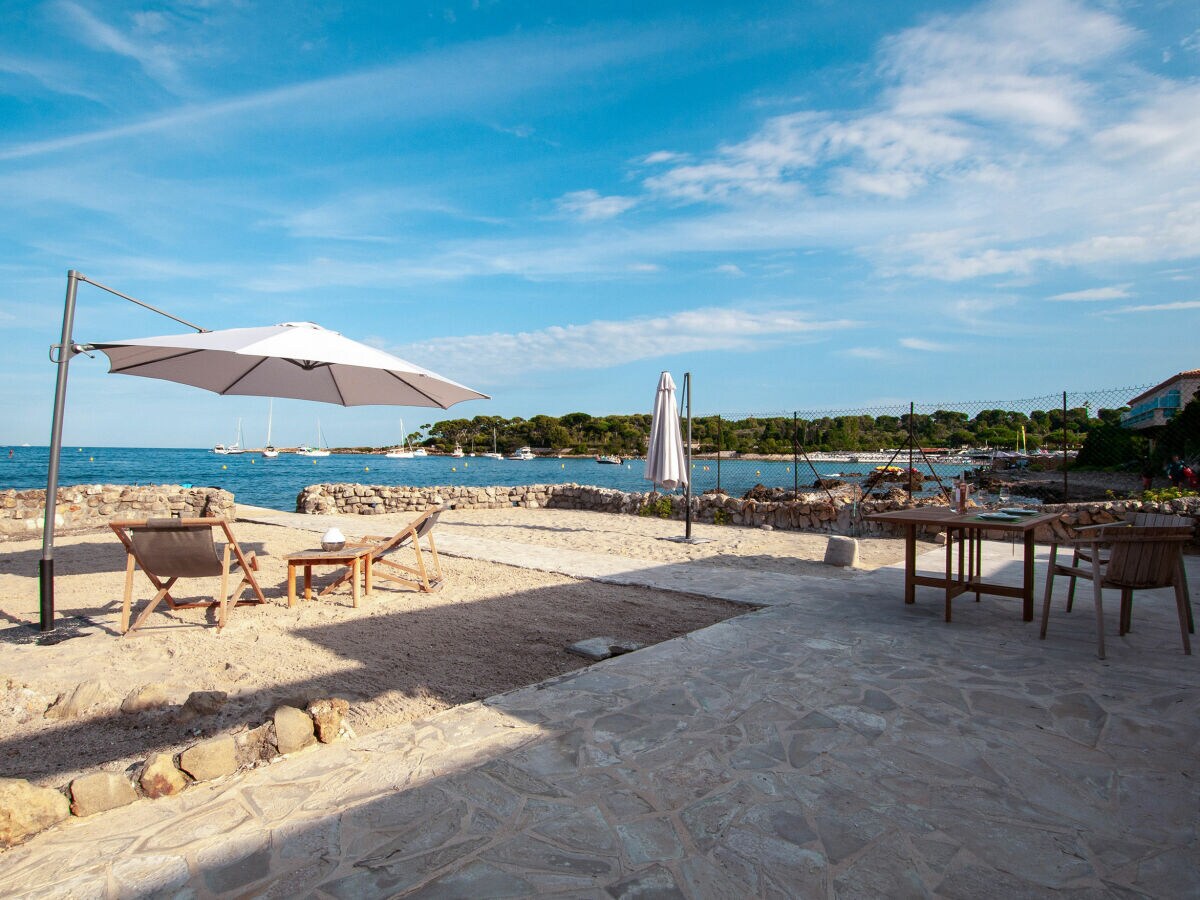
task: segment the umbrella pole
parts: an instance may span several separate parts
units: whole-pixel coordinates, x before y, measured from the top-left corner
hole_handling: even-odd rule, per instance
[[[52,420],[52,429],[49,453],[42,555],[39,565],[40,603],[40,630],[44,632],[53,631],[55,626],[54,599],[54,567],[53,550],[58,480],[62,441],[62,427],[69,363],[76,351],[73,344],[72,333],[79,273],[71,269],[68,273],[61,340],[57,364],[58,368]]]
[[[690,372],[685,372],[684,377],[686,400],[687,432],[687,440],[685,494],[685,539],[692,540],[692,517],[691,494],[692,468],[692,429]]]

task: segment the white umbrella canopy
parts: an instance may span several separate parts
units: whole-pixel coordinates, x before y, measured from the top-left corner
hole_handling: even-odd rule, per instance
[[[90,345],[109,356],[111,373],[144,376],[193,386],[224,395],[268,396],[325,402],[344,406],[389,405],[447,408],[456,403],[488,396],[387,353],[306,321],[269,326],[231,329],[96,343]]]
[[[680,426],[680,416],[675,397],[675,384],[669,372],[664,371],[661,375],[655,397],[648,448],[643,478],[669,490],[688,484],[687,466]]]

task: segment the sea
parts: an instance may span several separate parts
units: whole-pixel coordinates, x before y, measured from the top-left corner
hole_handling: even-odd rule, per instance
[[[431,456],[411,459],[388,459],[380,454],[334,454],[316,459],[285,453],[269,460],[252,451],[237,455],[219,455],[207,449],[85,447],[64,447],[59,470],[59,486],[87,484],[178,484],[194,487],[219,487],[232,492],[238,502],[286,511],[295,511],[297,495],[308,485],[323,483],[353,483],[402,486],[508,486],[538,484],[576,483],[644,493],[652,486],[643,478],[644,461],[631,459],[618,465],[600,464],[591,458],[537,458],[527,461],[470,457]],[[797,472],[791,461],[727,460],[693,460],[693,494],[720,486],[729,495],[740,496],[757,484],[786,488],[811,486],[816,476],[802,458]],[[0,489],[45,488],[49,455],[48,447],[0,446]],[[851,471],[869,474],[874,464],[820,461],[812,464],[823,479]],[[962,474],[962,466],[934,465],[941,478],[950,479]],[[844,479],[862,481],[864,477],[852,476]]]

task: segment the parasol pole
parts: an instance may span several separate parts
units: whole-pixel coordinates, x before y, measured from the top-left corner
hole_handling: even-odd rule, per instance
[[[691,493],[692,467],[692,428],[690,372],[685,372],[684,377],[686,400],[687,435],[687,445],[685,475],[685,539],[690,540],[692,536],[692,516]]]
[[[53,631],[55,626],[54,595],[54,529],[56,518],[57,495],[62,441],[62,428],[65,405],[69,362],[74,356],[91,348],[74,344],[72,336],[78,282],[83,281],[108,292],[201,332],[207,330],[90,279],[75,270],[68,270],[62,332],[56,361],[51,347],[51,359],[57,363],[57,374],[48,463],[42,555],[39,562],[40,630],[44,632]]]

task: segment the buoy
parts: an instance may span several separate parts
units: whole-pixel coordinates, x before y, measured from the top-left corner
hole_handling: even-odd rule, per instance
[[[89,462],[94,462],[94,457],[89,457]]]
[[[756,471],[756,476],[761,476],[761,471],[757,470]]]
[[[561,464],[560,463],[560,468],[565,469],[565,463]]]
[[[370,471],[369,466],[364,468],[365,473]]]
[[[452,472],[456,472],[457,470],[457,468],[456,467],[452,467]]]
[[[252,459],[251,462],[253,464],[257,463],[256,462],[256,460]]]
[[[223,470],[225,470],[227,469],[227,465],[223,464],[222,467]]]

